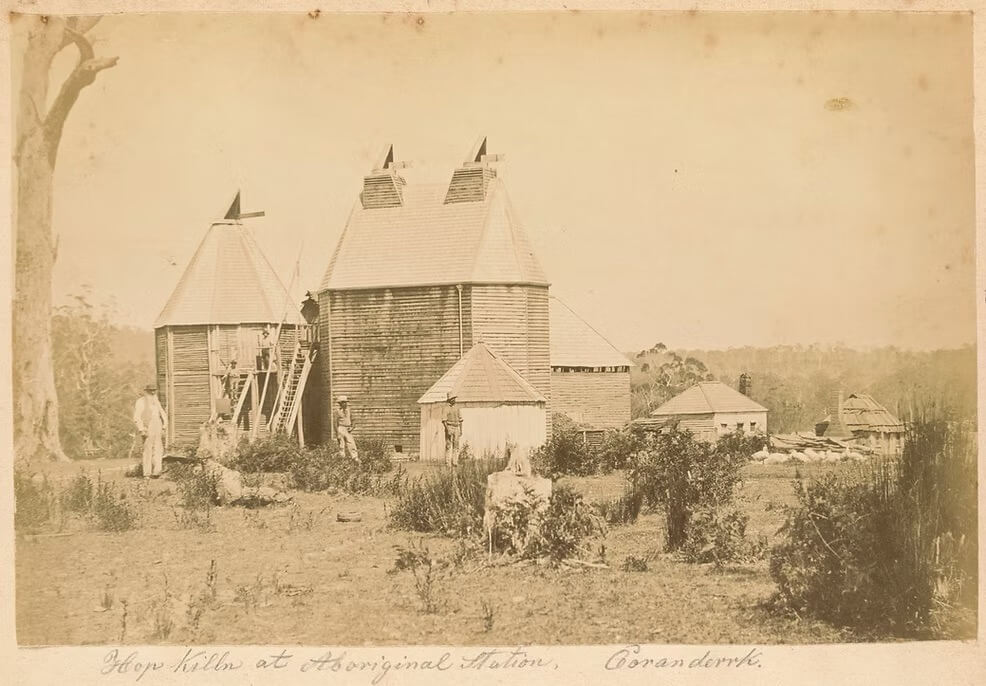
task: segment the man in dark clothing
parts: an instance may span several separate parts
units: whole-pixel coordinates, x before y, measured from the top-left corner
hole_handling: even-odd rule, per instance
[[[456,397],[453,392],[449,392],[447,396],[447,403],[443,411],[443,417],[442,421],[445,430],[446,448],[446,463],[451,466],[458,465],[462,424],[462,419],[461,414],[456,405]]]

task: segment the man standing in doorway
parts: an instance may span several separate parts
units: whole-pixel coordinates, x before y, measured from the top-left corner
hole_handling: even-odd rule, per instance
[[[444,409],[442,422],[445,430],[446,450],[446,463],[451,466],[457,466],[459,459],[459,455],[462,424],[462,419],[461,414],[456,405],[456,395],[452,392],[447,393],[447,404]]]
[[[336,434],[339,446],[340,453],[345,457],[349,457],[358,463],[359,459],[356,444],[352,434],[353,424],[347,396],[342,395],[337,398],[338,406],[335,411],[335,416]]]
[[[137,399],[134,411],[133,420],[144,441],[142,461],[143,477],[148,478],[156,478],[161,474],[163,453],[163,434],[167,427],[167,418],[156,394],[158,389],[155,384],[148,384],[144,389],[144,395]]]

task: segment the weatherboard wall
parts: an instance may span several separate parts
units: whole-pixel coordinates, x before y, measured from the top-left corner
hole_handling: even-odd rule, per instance
[[[469,292],[463,288],[461,300],[462,315],[460,320],[460,297],[455,285],[340,291],[324,291],[319,295],[323,398],[334,408],[336,398],[343,394],[349,397],[357,441],[363,438],[381,439],[405,452],[415,452],[419,449],[420,422],[419,397],[460,358],[460,324],[463,351],[472,345]],[[323,421],[322,440],[332,438],[331,422]]]
[[[582,427],[597,429],[618,429],[626,425],[631,419],[630,380],[629,371],[601,371],[597,372],[571,371],[567,368],[555,368],[551,374],[551,395],[553,412],[565,414]]]

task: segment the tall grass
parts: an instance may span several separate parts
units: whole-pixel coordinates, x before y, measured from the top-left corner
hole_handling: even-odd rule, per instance
[[[925,412],[910,423],[901,458],[881,460],[805,484],[795,483],[799,505],[791,510],[784,528],[785,540],[772,551],[771,573],[778,585],[778,599],[783,606],[867,633],[920,637],[954,637],[968,633],[977,595],[976,452],[972,436],[943,415]]]
[[[464,461],[454,468],[442,468],[408,481],[395,494],[395,499],[390,514],[392,523],[398,528],[420,532],[431,532],[449,535],[459,535],[481,531],[488,475],[505,467],[506,459],[494,458]]]

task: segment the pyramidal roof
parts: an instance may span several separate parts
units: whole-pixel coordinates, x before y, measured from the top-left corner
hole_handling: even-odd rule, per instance
[[[553,296],[549,298],[550,346],[550,365],[556,367],[601,367],[634,366],[632,362],[613,345],[564,303]]]
[[[449,186],[445,184],[401,186],[401,201],[393,206],[364,206],[359,200],[355,205],[320,286],[320,290],[336,290],[472,283],[549,284],[534,254],[525,232],[511,205],[502,181],[494,177],[487,179],[488,186],[481,200],[447,202]]]
[[[870,395],[860,393],[851,395],[842,403],[841,418],[848,432],[861,431],[878,431],[892,433],[899,433],[904,431],[903,423]],[[832,415],[828,415],[820,422],[831,425]],[[826,428],[825,435],[830,435],[829,430],[831,426]]]
[[[479,402],[524,403],[545,402],[545,397],[540,393],[517,372],[483,343],[478,343],[457,361],[417,402],[421,404],[446,402],[449,393],[454,394],[458,403]]]
[[[283,283],[263,254],[249,230],[236,218],[214,222],[203,239],[158,318],[154,326],[257,323],[278,323],[301,324],[300,314]]]
[[[651,413],[651,416],[702,414],[725,412],[766,412],[767,409],[724,383],[717,381],[710,381],[697,383],[666,402]]]

